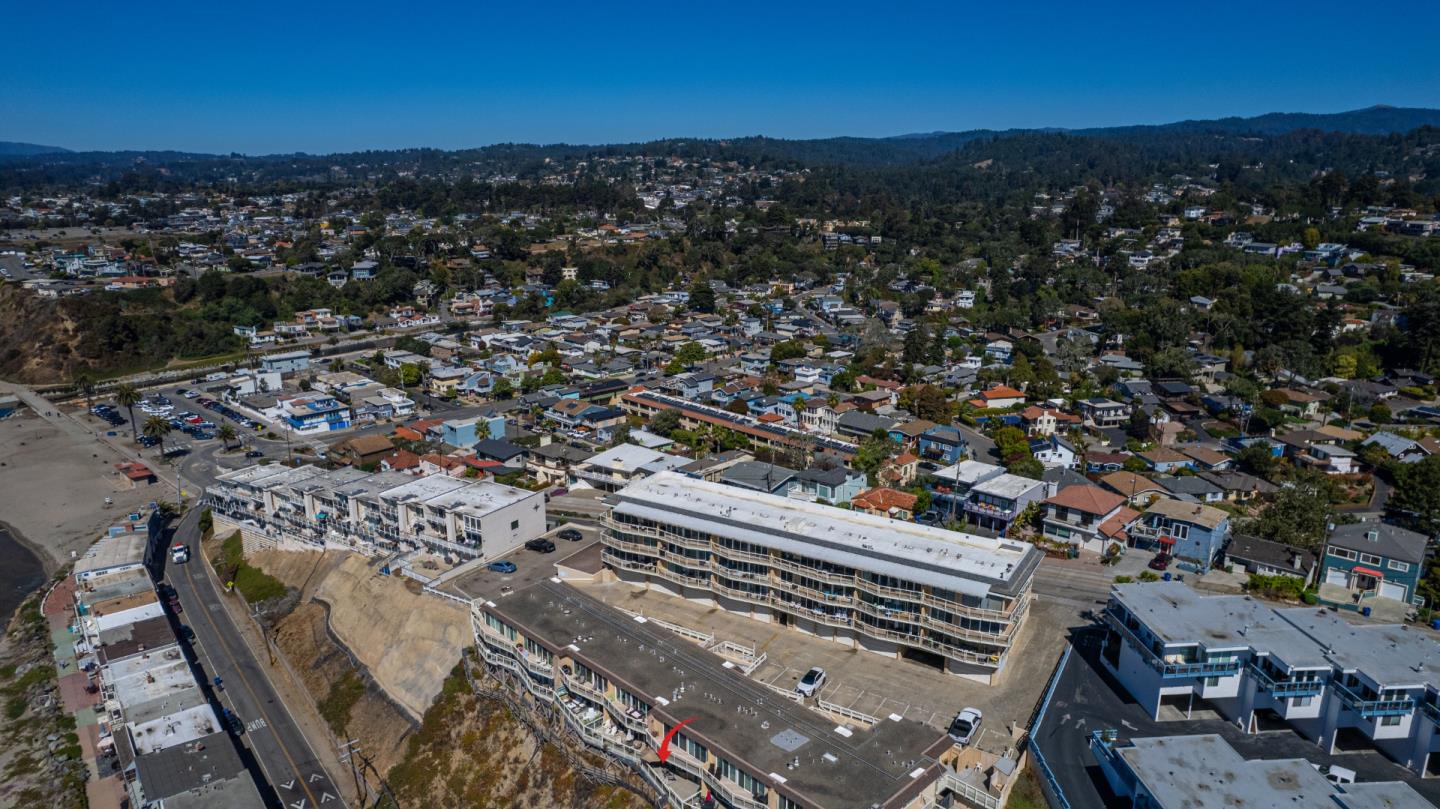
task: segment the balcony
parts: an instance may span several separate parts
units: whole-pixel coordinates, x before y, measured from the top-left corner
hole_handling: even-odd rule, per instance
[[[1160,672],[1162,677],[1169,679],[1182,679],[1186,678],[1232,676],[1239,673],[1244,665],[1241,660],[1210,661],[1167,661],[1158,655],[1148,646],[1117,615],[1107,609],[1104,614],[1105,621],[1120,634],[1133,648],[1137,650],[1150,666]]]
[[[1268,675],[1263,669],[1252,662],[1246,666],[1247,672],[1256,679],[1261,690],[1271,693],[1275,698],[1289,698],[1296,697],[1317,696],[1324,692],[1326,684],[1324,680],[1293,679],[1277,680]]]
[[[1427,717],[1435,723],[1440,724],[1440,706],[1438,706],[1427,698],[1419,703],[1422,710]]]
[[[1384,699],[1368,699],[1338,681],[1332,681],[1331,686],[1344,705],[1366,718],[1409,715],[1416,709],[1415,700],[1411,697]]]
[[[1020,511],[1013,505],[1006,507],[999,506],[989,503],[966,500],[963,504],[963,509],[968,512],[979,515],[1008,521],[1013,519]]]

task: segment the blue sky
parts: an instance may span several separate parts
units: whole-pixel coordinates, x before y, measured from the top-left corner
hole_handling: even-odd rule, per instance
[[[112,3],[9,3],[0,16],[5,53],[0,75],[0,138],[84,149],[163,148],[213,152],[320,152],[415,146],[458,148],[506,141],[596,143],[671,137],[883,135],[978,128],[1118,125],[1282,111],[1332,112],[1377,104],[1440,107],[1440,3],[1430,1],[1370,7],[1328,2],[1192,3],[1145,2],[907,3],[669,2],[345,3]]]

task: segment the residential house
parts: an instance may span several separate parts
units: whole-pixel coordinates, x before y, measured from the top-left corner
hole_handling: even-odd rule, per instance
[[[925,430],[918,436],[916,449],[920,458],[926,461],[948,465],[956,464],[968,456],[968,442],[956,427],[945,425],[935,425]]]
[[[917,496],[913,494],[886,487],[877,487],[859,493],[850,500],[853,509],[878,516],[907,521],[913,520]]]
[[[1128,527],[1131,546],[1158,549],[1199,570],[1208,570],[1224,547],[1230,532],[1229,514],[1210,506],[1162,498],[1150,504],[1142,515]]]
[[[1386,523],[1376,522],[1362,522],[1336,526],[1330,532],[1321,561],[1319,597],[1323,603],[1354,609],[1363,608],[1374,598],[1409,604],[1417,598],[1417,587],[1423,575],[1428,539],[1425,535]]]
[[[823,501],[836,505],[841,505],[851,502],[855,496],[865,489],[867,481],[865,473],[837,465],[827,469],[811,468],[799,471],[796,475],[797,486],[790,491],[790,496]]]
[[[1235,534],[1226,552],[1226,560],[1250,574],[1269,576],[1288,576],[1299,579],[1308,585],[1314,582],[1318,567],[1319,557],[1315,552],[1244,534]]]
[[[1101,397],[1096,397],[1078,401],[1077,405],[1084,424],[1100,428],[1108,428],[1117,427],[1128,423],[1131,415],[1131,409],[1130,405]]]
[[[1093,485],[1070,485],[1042,502],[1042,533],[1048,538],[1069,543],[1088,551],[1103,552],[1110,542],[1125,542],[1125,527],[1139,515],[1125,505],[1127,498]]]
[[[729,485],[770,494],[786,495],[798,485],[797,472],[788,468],[765,462],[751,460],[737,463],[724,470],[720,475],[719,482]]]
[[[469,449],[482,439],[505,438],[505,418],[497,414],[491,414],[462,419],[447,420],[441,424],[441,442],[455,448]]]
[[[978,409],[1006,409],[1020,405],[1025,402],[1025,394],[1021,391],[1005,385],[997,385],[980,393],[976,398],[969,400],[969,404]]]
[[[1005,473],[980,482],[971,487],[963,505],[968,523],[1003,535],[1030,503],[1037,503],[1049,495],[1045,482]]]
[[[1138,453],[1136,457],[1140,458],[1149,470],[1158,473],[1170,473],[1180,469],[1194,469],[1195,461],[1191,458],[1174,450],[1162,447],[1157,449]]]

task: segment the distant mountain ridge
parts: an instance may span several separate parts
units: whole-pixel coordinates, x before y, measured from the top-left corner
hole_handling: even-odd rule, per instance
[[[642,142],[591,145],[562,143],[543,144],[501,143],[466,149],[417,148],[362,151],[321,155],[300,153],[249,156],[137,150],[79,152],[30,144],[0,143],[0,188],[18,183],[27,187],[75,180],[91,174],[114,177],[126,172],[164,167],[180,172],[173,178],[217,180],[240,170],[263,170],[269,178],[324,175],[333,166],[371,167],[405,165],[444,169],[476,164],[507,172],[543,164],[544,160],[655,154],[745,161],[763,165],[872,167],[918,165],[958,155],[985,143],[1020,143],[1039,138],[1050,139],[1030,150],[1050,148],[1063,139],[1111,140],[1152,147],[1173,147],[1211,137],[1228,148],[1245,148],[1247,138],[1266,140],[1319,131],[1328,137],[1375,137],[1408,133],[1423,127],[1440,128],[1440,109],[1377,106],[1336,113],[1269,113],[1257,116],[1082,129],[1044,128],[917,133],[880,137],[841,136],[811,139],[785,139],[757,135],[727,138],[668,138]]]
[[[26,156],[50,154],[60,154],[71,153],[72,150],[60,147],[18,142],[0,141],[0,156]]]

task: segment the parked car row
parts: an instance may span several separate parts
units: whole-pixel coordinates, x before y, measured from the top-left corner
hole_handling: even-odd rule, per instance
[[[196,401],[204,408],[218,413],[247,428],[254,430],[261,430],[264,426],[259,422],[250,418],[220,401],[204,397],[197,397]]]
[[[115,406],[107,403],[93,406],[89,411],[94,415],[107,422],[112,426],[119,426],[125,423],[126,419]]]

